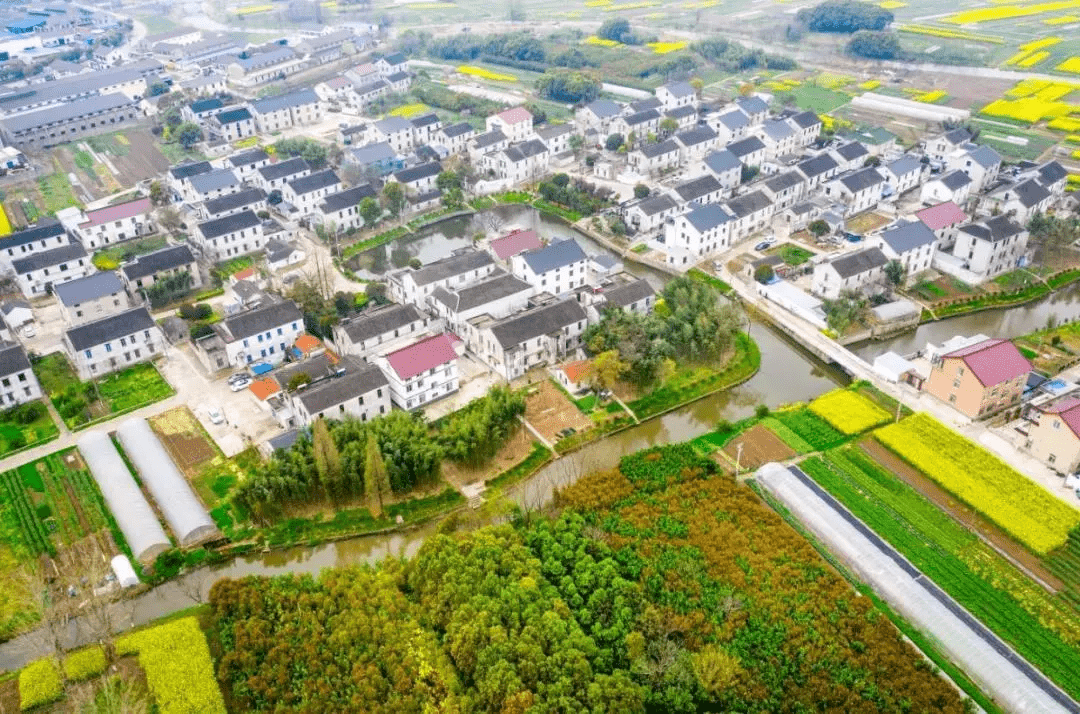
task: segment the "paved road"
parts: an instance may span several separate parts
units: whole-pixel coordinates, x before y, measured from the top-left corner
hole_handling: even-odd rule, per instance
[[[976,684],[1006,710],[1015,714],[1080,714],[1080,706],[969,614],[945,593],[797,468],[768,464],[758,471],[757,480],[774,495],[834,553],[909,621],[933,639],[940,650],[961,667]]]

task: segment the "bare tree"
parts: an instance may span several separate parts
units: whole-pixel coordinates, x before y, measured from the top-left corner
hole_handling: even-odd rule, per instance
[[[208,568],[201,568],[185,574],[175,581],[176,585],[180,592],[190,599],[197,605],[201,605],[207,602],[209,587],[213,580],[212,575]]]

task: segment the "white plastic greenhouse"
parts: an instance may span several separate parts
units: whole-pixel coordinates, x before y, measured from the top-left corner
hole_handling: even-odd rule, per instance
[[[171,544],[149,504],[108,435],[102,432],[90,431],[78,440],[77,445],[104,497],[135,558],[144,563],[151,563],[161,553],[170,548]]]
[[[169,526],[183,546],[189,546],[220,535],[213,521],[145,419],[138,418],[125,421],[117,430],[117,436],[127,455],[137,469],[144,485],[148,489]]]

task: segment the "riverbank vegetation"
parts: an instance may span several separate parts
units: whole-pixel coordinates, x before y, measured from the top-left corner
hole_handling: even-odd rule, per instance
[[[568,709],[577,711],[674,712],[763,709],[785,713],[842,701],[866,711],[965,711],[960,696],[932,670],[871,603],[830,570],[807,543],[749,491],[685,445],[657,448],[624,457],[617,469],[587,476],[560,496],[563,512],[550,518],[529,517],[465,534],[432,536],[412,560],[328,571],[317,579],[307,576],[221,580],[211,592],[211,635],[218,657],[217,676],[232,711],[272,711],[283,702],[315,702],[328,709],[401,712],[437,707],[484,711]]]

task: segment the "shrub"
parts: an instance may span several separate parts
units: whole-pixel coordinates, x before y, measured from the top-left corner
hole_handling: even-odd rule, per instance
[[[20,672],[18,682],[20,701],[20,708],[24,711],[60,699],[63,695],[63,682],[55,658],[44,658],[31,663]]]
[[[79,681],[85,680],[98,675],[105,671],[107,664],[105,654],[102,648],[98,646],[91,646],[72,653],[67,656],[64,662],[64,670],[65,676],[68,680]]]

